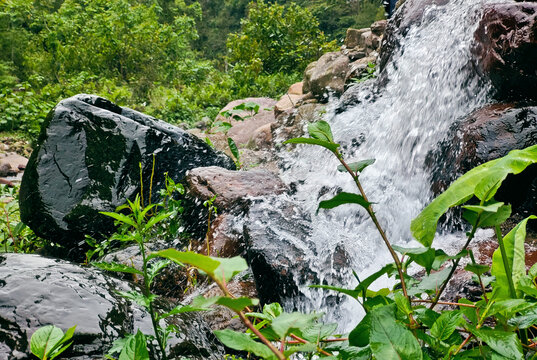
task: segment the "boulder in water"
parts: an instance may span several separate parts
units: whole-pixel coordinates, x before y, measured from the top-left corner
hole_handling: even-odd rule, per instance
[[[105,275],[97,269],[85,268],[64,261],[26,254],[1,254],[0,259],[0,270],[2,274],[0,285],[2,292],[0,299],[0,360],[29,359],[29,343],[31,335],[40,327],[52,324],[64,330],[76,325],[73,345],[63,354],[61,358],[83,360],[102,359],[111,347],[114,340],[138,329],[147,334],[153,334],[150,315],[141,308],[132,305],[116,293],[117,290],[128,291],[132,289],[129,284]],[[173,334],[168,343],[169,356],[175,358],[183,356],[193,359],[222,359],[223,350],[198,314],[190,313],[189,315],[169,319],[179,328],[179,334]]]
[[[445,139],[441,142],[436,150],[428,155],[426,163],[432,170],[432,188],[436,195],[446,189],[456,178],[475,167],[483,163],[503,156],[513,149],[520,149],[537,144],[537,107],[518,106],[514,104],[495,104],[489,105],[474,112],[464,119],[454,124]],[[514,211],[524,214],[532,214],[537,212],[537,167],[532,165],[519,175],[514,176],[510,175],[504,182],[495,199],[512,203]]]
[[[20,196],[21,218],[37,235],[68,247],[74,247],[88,235],[99,236],[113,231],[113,220],[99,213],[99,211],[112,211],[141,192],[140,177],[141,172],[146,204],[148,200],[154,159],[153,195],[153,202],[158,201],[158,192],[164,185],[164,173],[168,172],[169,176],[177,182],[183,178],[187,170],[201,166],[215,165],[233,169],[235,164],[225,155],[217,153],[204,142],[176,127],[130,109],[120,107],[103,98],[91,95],[78,95],[62,101],[50,112],[40,134],[36,148],[29,161],[21,185]]]
[[[316,98],[327,101],[330,93],[334,93],[338,95],[343,93],[347,73],[349,64],[349,57],[339,52],[331,52],[323,55],[315,62],[309,64],[305,71],[304,77],[303,88],[304,94],[311,91]]]
[[[519,3],[491,4],[487,6],[474,36],[475,44],[472,50],[475,56],[480,69],[492,82],[500,99],[537,99],[537,3],[524,2]]]

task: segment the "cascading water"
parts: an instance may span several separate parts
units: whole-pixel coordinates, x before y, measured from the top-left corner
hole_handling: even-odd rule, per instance
[[[398,39],[400,44],[384,71],[389,81],[373,96],[374,83],[358,85],[350,89],[359,104],[337,115],[338,100],[328,103],[325,119],[331,124],[335,140],[343,145],[346,158],[351,161],[375,157],[376,163],[368,168],[360,179],[382,225],[393,243],[405,245],[412,240],[409,229],[411,221],[431,199],[429,175],[424,168],[424,157],[443,137],[449,127],[456,119],[469,113],[486,102],[488,89],[472,71],[470,49],[474,32],[481,15],[480,8],[493,0],[451,0],[447,5],[427,5],[420,23],[411,26],[405,36]],[[318,206],[320,189],[328,187],[332,191],[319,199],[328,199],[339,190],[357,192],[349,175],[336,171],[338,161],[327,151],[319,147],[302,145],[281,155],[285,170],[280,174],[285,182],[298,184],[293,200],[312,216],[314,228],[312,238],[318,258],[308,259],[308,264],[321,280],[334,281],[334,270],[319,265],[339,246],[344,248],[350,259],[352,267],[362,278],[391,260],[377,231],[363,210],[356,206],[344,206],[315,215]],[[338,310],[330,309],[314,291],[305,289],[310,294],[306,310],[321,310],[327,312],[333,321],[342,316],[352,322],[343,326],[348,328],[359,320],[359,308],[348,300]],[[436,248],[450,241],[446,235],[441,241],[435,240]],[[351,282],[334,285],[355,286]]]

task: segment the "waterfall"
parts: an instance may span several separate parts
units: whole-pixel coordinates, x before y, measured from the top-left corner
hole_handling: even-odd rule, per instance
[[[346,159],[353,161],[375,157],[376,162],[364,171],[361,180],[370,201],[374,202],[374,208],[392,243],[408,246],[412,239],[409,229],[411,221],[431,199],[429,175],[424,168],[424,158],[443,136],[454,121],[486,103],[488,86],[480,81],[472,70],[470,48],[483,5],[493,0],[451,0],[447,5],[427,5],[420,23],[411,26],[405,36],[399,35],[399,45],[382,75],[389,80],[382,86],[373,80],[368,83],[355,85],[351,90],[357,104],[338,114],[339,101],[335,98],[327,104],[325,118],[331,125],[335,141],[342,144]],[[391,260],[378,233],[364,211],[357,206],[345,205],[332,210],[316,212],[319,200],[328,199],[340,190],[357,192],[350,176],[336,170],[338,162],[327,150],[314,146],[302,145],[281,153],[284,169],[280,175],[287,184],[295,183],[297,191],[291,199],[312,216],[313,230],[312,238],[318,258],[309,259],[307,266],[314,268],[322,281],[334,279],[334,270],[315,265],[330,256],[336,247],[343,247],[349,256],[352,268],[363,278]],[[316,291],[304,289],[310,299],[304,310],[319,310],[328,312],[330,319],[346,318],[347,327],[357,325],[361,309],[352,301],[346,301],[336,310],[327,305]],[[446,248],[458,237],[445,235],[435,241],[433,246]],[[355,286],[350,276],[347,281],[336,285]],[[331,189],[328,193],[320,196],[320,189]]]

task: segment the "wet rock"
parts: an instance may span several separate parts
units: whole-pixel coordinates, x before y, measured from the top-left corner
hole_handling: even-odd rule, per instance
[[[406,0],[403,5],[400,6],[394,15],[387,24],[383,41],[381,47],[379,61],[379,65],[381,72],[389,62],[392,56],[400,47],[401,40],[405,37],[412,26],[419,26],[428,7],[433,6],[441,6],[447,4],[450,0]]]
[[[85,268],[63,261],[26,254],[1,254],[0,259],[0,267],[2,272],[0,306],[0,360],[29,359],[29,341],[31,336],[39,327],[52,324],[65,330],[77,324],[73,345],[63,354],[62,358],[79,360],[102,359],[114,340],[138,329],[147,334],[152,334],[152,327],[149,315],[142,309],[132,305],[115,293],[116,289],[127,291],[132,288],[126,283],[104,275],[98,270]],[[193,359],[222,359],[223,349],[218,345],[210,331],[196,313],[187,316],[174,318],[173,322],[179,329],[179,333],[171,336],[168,349],[170,357],[177,358],[183,356]]]
[[[265,203],[256,203],[251,206],[247,219],[244,223],[244,238],[246,249],[246,259],[252,271],[261,303],[279,302],[283,303],[286,298],[299,298],[301,294],[300,288],[305,285],[319,283],[316,273],[311,268],[312,264],[307,260],[315,257],[315,244],[311,241],[312,228],[307,216],[290,203],[282,202],[275,204]]]
[[[367,73],[369,63],[376,64],[377,59],[374,55],[369,57],[365,57],[351,63],[350,66],[349,70],[347,74],[346,81],[348,81],[351,79],[355,78],[359,79],[362,75]]]
[[[482,19],[474,35],[475,43],[472,50],[480,69],[492,82],[500,99],[537,99],[537,47],[537,3],[522,2],[522,3],[491,4],[486,6]]]
[[[454,124],[443,141],[439,144],[438,148],[427,156],[426,163],[432,170],[432,188],[436,195],[446,189],[448,185],[458,177],[478,165],[503,156],[513,149],[520,149],[537,144],[537,107],[527,106],[518,106],[514,104],[493,104],[480,109],[471,114],[466,118]],[[520,174],[515,176],[508,176],[495,198],[502,201],[507,201],[513,205],[513,210],[525,214],[535,213],[537,209],[537,166],[531,166]]]
[[[349,58],[345,55],[339,52],[330,52],[321,56],[318,61],[309,64],[305,71],[304,78],[303,92],[311,92],[317,99],[327,101],[330,93],[341,94],[344,90],[345,81],[349,63]]]
[[[180,181],[188,170],[196,167],[213,165],[234,168],[233,162],[225,156],[217,153],[201,140],[171,125],[130,109],[120,107],[103,98],[91,95],[79,95],[62,101],[50,112],[40,134],[37,146],[30,159],[23,178],[20,193],[21,218],[39,236],[69,247],[75,247],[88,234],[98,237],[113,230],[113,221],[98,212],[103,211],[113,211],[140,192],[140,162],[142,166],[144,191],[148,199],[154,155],[155,165],[153,184],[153,202],[158,201],[158,192],[164,185],[164,172],[176,181]]]
[[[185,179],[187,192],[192,196],[202,201],[206,201],[217,195],[214,204],[220,211],[229,211],[234,207],[243,205],[249,202],[249,198],[276,194],[280,194],[286,191],[286,187],[279,177],[267,171],[254,169],[246,172],[242,171],[232,171],[217,167],[204,167],[191,170]]]

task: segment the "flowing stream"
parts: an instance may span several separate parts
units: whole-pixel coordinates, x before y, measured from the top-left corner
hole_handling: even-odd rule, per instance
[[[425,155],[442,139],[449,127],[454,121],[486,103],[488,87],[480,82],[469,65],[471,57],[470,50],[474,32],[481,15],[481,7],[493,0],[452,0],[445,6],[430,5],[426,8],[421,23],[410,28],[384,71],[389,80],[385,86],[378,88],[374,80],[350,89],[359,101],[357,105],[337,115],[338,101],[334,100],[328,104],[325,119],[331,124],[335,141],[344,145],[346,158],[351,161],[375,157],[376,162],[363,173],[361,181],[382,225],[393,243],[407,245],[413,241],[409,230],[410,222],[431,199],[429,175],[424,168]],[[364,211],[357,206],[348,205],[315,214],[319,200],[328,199],[336,193],[338,188],[351,192],[357,191],[349,175],[336,171],[338,162],[328,151],[319,147],[302,145],[282,155],[285,170],[280,174],[285,182],[298,184],[293,200],[312,216],[314,229],[312,238],[316,245],[316,252],[321,260],[329,257],[337,246],[343,247],[350,257],[351,267],[362,278],[377,270],[391,259],[378,233]],[[339,320],[348,329],[356,324],[361,316],[361,308],[353,301],[346,301],[336,310],[327,305],[315,290],[304,289],[310,300],[305,310],[321,310],[327,312],[330,320]],[[434,247],[448,248],[460,241],[456,235],[440,235],[435,241]],[[314,269],[322,280],[334,279],[334,270],[320,267]],[[346,283],[334,285],[356,286],[351,276]],[[309,259],[308,266],[315,267],[320,261]],[[317,196],[322,188],[331,190],[326,195]]]

